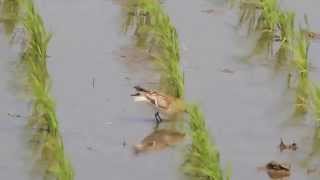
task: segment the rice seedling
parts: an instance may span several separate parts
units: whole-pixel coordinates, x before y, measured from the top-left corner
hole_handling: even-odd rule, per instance
[[[320,123],[320,87],[316,85],[313,85],[312,94],[311,93],[312,97],[312,105],[313,111],[315,115],[316,122],[319,123]]]
[[[296,91],[296,95],[295,110],[296,114],[299,114],[307,112],[307,107],[309,102],[310,92],[309,94],[310,89],[309,80],[309,72],[308,51],[310,43],[302,30],[298,31],[300,32],[295,33],[296,40],[295,41],[293,49],[293,63],[296,69],[298,78],[298,82]]]
[[[309,64],[308,53],[310,42],[316,35],[310,31],[307,17],[305,14],[305,21],[307,28],[296,30],[295,23],[295,14],[292,12],[286,12],[281,10],[278,5],[276,0],[258,0],[256,1],[239,1],[243,4],[240,7],[241,16],[240,20],[240,24],[248,22],[249,26],[249,32],[261,32],[255,51],[257,53],[263,52],[266,48],[269,55],[276,56],[278,67],[285,65],[289,66],[293,65],[294,69],[289,72],[288,81],[288,86],[290,87],[292,76],[297,77],[295,96],[295,106],[294,115],[304,115],[310,107],[315,116],[315,129],[313,139],[312,151],[308,157],[304,162],[304,164],[311,160],[314,155],[319,155],[320,151],[320,88],[312,84],[309,79]],[[275,54],[272,53],[274,40],[281,42]]]
[[[184,85],[183,74],[180,67],[179,43],[177,33],[169,18],[165,13],[157,0],[131,0],[126,7],[126,19],[123,27],[125,32],[132,30],[136,39],[136,46],[145,49],[154,58],[156,63],[161,67],[161,75],[160,84],[165,87],[167,93],[176,97],[183,98],[184,92]],[[213,141],[211,141],[205,122],[204,118],[198,106],[192,105],[187,110],[190,117],[189,123],[190,129],[190,135],[192,138],[192,144],[188,151],[183,167],[184,172],[194,178],[201,179],[219,180],[223,179],[222,171],[220,167],[220,162],[219,153]]]
[[[147,50],[152,57],[156,60],[155,62],[160,65],[161,69],[162,69],[161,84],[166,93],[178,97],[183,97],[184,87],[183,79],[183,75],[179,63],[179,48],[178,37],[177,33],[175,29],[171,23],[169,18],[164,12],[162,8],[157,0],[133,0],[129,2],[127,8],[126,6],[127,17],[126,21],[124,25],[124,31],[128,32],[130,28],[133,29],[136,40],[136,45]]]
[[[308,40],[313,41],[311,40],[319,39],[319,33],[312,32],[311,28],[310,27],[308,18],[306,14],[304,15],[305,27],[301,30],[305,33],[305,37],[306,36]]]
[[[280,67],[284,65],[288,65],[288,61],[293,58],[292,57],[293,53],[292,50],[294,39],[294,35],[295,25],[294,20],[295,22],[295,14],[292,12],[280,12],[279,17],[279,21],[280,39],[280,45],[276,53],[275,53],[277,61],[277,66]]]
[[[319,155],[320,153],[320,87],[316,85],[312,85],[311,96],[312,97],[310,101],[311,101],[311,105],[315,119],[315,128],[314,132],[312,150],[310,155],[311,157],[309,158],[312,158],[312,156]]]
[[[25,70],[27,78],[26,83],[31,95],[30,99],[32,103],[32,113],[28,122],[28,126],[32,137],[30,141],[34,156],[37,162],[42,165],[41,169],[43,169],[43,179],[48,180],[52,179],[59,180],[72,180],[74,175],[73,170],[68,160],[65,155],[62,138],[60,135],[58,122],[55,110],[55,104],[50,94],[50,80],[47,68],[46,57],[47,59],[47,50],[51,35],[51,34],[46,31],[41,17],[36,10],[32,0],[25,0],[23,8],[24,11],[23,26],[26,32],[26,45],[21,58],[21,62]]]
[[[189,105],[188,109],[189,117],[189,121],[190,132],[192,143],[188,149],[185,159],[185,161],[182,167],[185,173],[190,176],[194,179],[213,180],[217,180],[230,179],[230,174],[226,174],[225,179],[222,170],[220,166],[220,156],[218,150],[216,146],[210,138],[210,135],[206,126],[204,117],[202,113],[197,105]]]
[[[254,32],[260,33],[254,52],[256,55],[266,51],[268,56],[275,56],[277,60],[276,67],[280,67],[284,65],[290,66],[292,64],[294,65],[296,73],[298,77],[296,91],[295,110],[295,114],[301,114],[307,111],[307,108],[309,96],[308,62],[308,55],[309,41],[302,29],[296,32],[295,23],[295,14],[292,12],[285,12],[280,9],[277,0],[262,0],[258,1],[239,1],[246,6],[253,6],[249,13],[248,7],[246,11],[242,11],[242,18],[240,18],[240,24],[243,21],[249,21],[249,28]],[[275,40],[280,42],[279,47],[273,54]],[[291,75],[295,73],[289,73],[288,85],[290,87]],[[255,6],[260,12],[253,10]]]
[[[240,9],[240,15],[239,24],[242,25],[247,25],[248,29],[248,34],[253,33],[257,22],[258,17],[261,12],[262,5],[260,1],[261,0],[241,0],[240,3],[239,7]],[[231,2],[233,5],[234,7],[235,2]]]
[[[262,8],[258,18],[257,19],[257,23],[254,31],[260,33],[256,46],[255,50],[254,48],[254,53],[259,54],[262,52],[267,51],[267,55],[269,55],[269,56],[273,54],[272,49],[273,51],[274,36],[277,34],[278,30],[279,19],[280,15],[280,11],[277,0],[262,0],[261,2],[261,6]]]
[[[273,56],[275,54],[278,60],[278,64],[282,64],[286,62],[290,57],[291,53],[290,49],[292,46],[293,40],[294,26],[294,22],[295,14],[292,12],[283,12],[279,7],[277,0],[255,0],[251,1],[240,1],[240,11],[241,15],[240,20],[240,24],[248,23],[248,34],[253,32],[259,34],[259,35],[254,52],[255,54],[259,54],[266,51],[269,56]],[[280,42],[280,46],[275,53],[273,53],[274,45],[275,40]]]
[[[21,7],[21,0],[3,0],[0,4],[1,8],[0,13],[0,22],[2,22],[4,26],[4,30],[6,35],[9,36],[12,34],[19,20],[20,13]]]
[[[317,120],[316,124],[313,138],[312,151],[310,155],[311,157],[318,156],[320,153],[320,122],[318,121]]]

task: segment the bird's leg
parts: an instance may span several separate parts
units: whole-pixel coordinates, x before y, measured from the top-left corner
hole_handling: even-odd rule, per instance
[[[160,116],[159,112],[156,112],[155,115],[155,119],[157,124],[160,124],[162,122],[162,118]]]

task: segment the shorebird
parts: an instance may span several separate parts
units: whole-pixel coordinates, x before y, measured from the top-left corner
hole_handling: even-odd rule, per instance
[[[134,86],[137,92],[135,92],[137,93],[130,95],[134,97],[134,101],[139,102],[146,102],[150,104],[156,109],[155,118],[158,124],[163,120],[160,115],[160,114],[166,116],[166,120],[169,120],[176,119],[178,115],[184,112],[186,112],[186,106],[183,100],[180,99],[172,96],[166,95],[162,93],[155,91],[145,89],[139,86]]]

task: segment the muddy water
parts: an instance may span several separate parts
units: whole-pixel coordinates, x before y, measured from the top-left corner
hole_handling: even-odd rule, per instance
[[[100,179],[120,180],[127,179],[178,179],[180,174],[177,170],[180,163],[179,154],[173,150],[157,153],[157,155],[135,156],[132,147],[135,143],[139,143],[144,137],[151,132],[154,124],[153,112],[145,106],[134,104],[130,94],[134,93],[133,86],[138,84],[143,85],[152,84],[158,81],[157,77],[152,75],[153,69],[145,64],[145,57],[139,55],[129,45],[131,41],[121,32],[121,7],[113,2],[100,0],[92,1],[47,1],[38,1],[41,13],[49,30],[54,33],[49,50],[49,67],[53,82],[53,90],[57,103],[57,110],[66,150],[75,169],[77,180]],[[137,61],[139,66],[129,60]]]
[[[222,10],[226,8],[220,3],[213,3],[209,1],[200,1],[186,0],[182,8],[180,0],[166,1],[166,6],[171,17],[178,30],[182,46],[185,50],[182,55],[185,73],[187,97],[198,102],[203,107],[210,129],[214,135],[218,146],[221,152],[223,164],[232,163],[233,179],[269,179],[265,173],[256,171],[256,167],[272,160],[287,161],[293,165],[292,180],[306,179],[305,170],[300,168],[300,164],[310,150],[312,139],[313,124],[311,119],[297,126],[291,123],[290,119],[292,111],[293,92],[287,89],[285,72],[276,74],[271,64],[264,60],[256,61],[252,64],[247,64],[242,61],[252,47],[252,43],[236,29],[238,15],[232,11]],[[280,153],[277,147],[282,136],[287,142],[296,141],[301,148],[297,153]],[[214,9],[213,13],[202,12],[210,9]]]
[[[53,81],[53,94],[57,102],[57,110],[66,151],[71,160],[76,172],[76,180],[97,179],[121,180],[126,179],[163,179],[170,180],[182,178],[178,168],[181,161],[181,148],[172,149],[158,153],[135,157],[131,147],[152,131],[153,121],[153,112],[145,106],[135,105],[129,95],[133,92],[132,86],[138,84],[156,88],[158,77],[153,66],[147,63],[148,57],[130,47],[131,40],[120,32],[121,9],[119,5],[107,0],[84,1],[54,1],[36,1],[47,27],[54,35],[49,48],[49,68]],[[186,97],[202,106],[211,131],[221,152],[223,166],[230,162],[233,170],[233,179],[268,179],[265,173],[256,171],[256,167],[264,164],[271,160],[281,160],[290,162],[293,166],[292,180],[309,179],[298,165],[308,152],[312,139],[312,119],[298,126],[289,123],[292,104],[292,91],[287,90],[285,73],[275,74],[270,65],[266,61],[250,64],[242,62],[252,45],[248,39],[236,31],[236,27],[238,15],[224,7],[221,2],[186,0],[181,6],[181,1],[172,0],[163,2],[178,31],[181,42],[183,68],[185,72],[186,86]],[[10,79],[10,60],[17,53],[1,43],[1,80],[0,87],[2,124],[0,134],[0,142],[6,142],[6,146],[1,148],[0,179],[26,179],[29,168],[26,165],[22,134],[24,119],[9,117],[7,113],[27,113],[25,105],[10,93],[6,80]],[[316,20],[318,13],[316,9],[311,7],[313,1],[309,0],[301,7],[299,2],[290,4],[290,8],[307,12],[314,10],[309,16],[310,22],[315,29],[320,30]],[[286,142],[297,141],[300,151],[281,155],[277,148],[282,136]],[[316,59],[319,46],[312,46],[310,57]]]
[[[25,118],[22,116],[26,115],[27,109],[26,104],[17,99],[13,90],[12,76],[15,74],[13,72],[15,68],[14,65],[17,61],[17,50],[9,47],[8,40],[1,32],[0,43],[0,60],[0,75],[1,79],[0,84],[0,124],[1,122],[0,131],[0,140],[1,144],[0,153],[0,179],[14,179],[18,180],[23,179],[28,176],[29,166],[26,160],[27,154],[23,139],[23,131],[25,123]]]

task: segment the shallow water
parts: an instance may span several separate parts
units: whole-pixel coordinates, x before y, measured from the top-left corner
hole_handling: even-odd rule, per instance
[[[0,75],[1,79],[0,84],[0,120],[1,124],[0,129],[0,141],[2,144],[0,150],[0,179],[14,179],[16,180],[25,179],[28,175],[29,166],[26,160],[27,158],[27,154],[25,144],[23,140],[23,132],[25,121],[24,115],[25,115],[27,108],[26,104],[17,99],[11,89],[14,66],[17,60],[16,49],[10,47],[8,43],[8,39],[2,34],[0,38],[0,52],[1,56],[0,67]]]
[[[232,11],[226,9],[224,13],[211,14],[203,13],[202,10],[215,9],[219,11],[226,7],[207,1],[184,1],[184,7],[180,8],[180,2],[172,0],[166,3],[169,14],[177,28],[182,44],[189,49],[182,55],[185,73],[187,97],[197,102],[203,107],[209,127],[215,137],[216,141],[221,153],[224,164],[232,163],[233,179],[268,179],[265,173],[256,171],[256,167],[272,160],[286,161],[292,164],[293,170],[291,179],[306,179],[305,170],[300,169],[300,164],[306,155],[312,142],[313,123],[309,121],[295,127],[290,122],[293,105],[293,93],[286,88],[286,73],[276,74],[271,64],[264,61],[247,64],[242,61],[249,51],[252,44],[235,29],[238,15]],[[281,137],[288,142],[296,141],[301,148],[296,153],[280,153],[277,147]],[[311,49],[311,58],[320,55]],[[227,73],[220,71],[224,69],[232,70]],[[310,17],[311,25],[314,19]]]
[[[50,57],[49,62],[50,73],[53,79],[54,94],[57,101],[57,109],[67,153],[70,157],[76,172],[76,179],[85,180],[92,178],[99,179],[107,178],[112,179],[177,179],[177,170],[179,163],[179,154],[172,150],[160,153],[155,156],[151,155],[143,156],[135,156],[132,149],[133,145],[140,142],[144,136],[150,133],[154,124],[152,111],[145,107],[134,104],[131,95],[134,91],[133,86],[137,84],[152,83],[153,79],[140,78],[150,71],[146,67],[141,68],[127,62],[132,58],[141,61],[141,55],[134,55],[135,51],[128,47],[130,41],[120,32],[121,20],[121,10],[120,6],[110,1],[71,1],[67,3],[63,1],[43,1],[39,4],[42,15],[50,30],[54,33],[54,37],[50,45],[49,52]]]
[[[166,151],[138,156],[133,155],[132,147],[150,133],[154,124],[153,111],[146,106],[134,104],[130,96],[134,91],[132,87],[137,84],[156,88],[159,76],[155,69],[149,62],[147,56],[130,46],[131,39],[121,33],[121,5],[115,2],[103,0],[85,1],[55,1],[43,0],[36,1],[49,31],[53,32],[53,38],[49,47],[48,67],[53,81],[53,94],[57,103],[57,111],[66,152],[75,169],[77,180],[98,179],[120,180],[127,179],[162,179],[170,180],[183,178],[178,168],[182,161],[182,146]],[[181,6],[181,1],[171,0],[163,3],[179,34],[181,45],[181,59],[186,81],[186,98],[200,104],[204,112],[210,131],[214,137],[221,154],[223,166],[232,165],[232,179],[268,179],[266,173],[258,172],[256,168],[272,160],[281,160],[290,162],[293,166],[292,180],[309,179],[298,165],[310,150],[313,128],[311,119],[296,127],[289,122],[293,106],[293,92],[287,89],[285,73],[275,73],[271,65],[264,61],[248,64],[243,61],[250,51],[252,44],[236,29],[238,14],[228,9],[221,2],[186,0]],[[0,142],[7,142],[6,146],[0,149],[0,179],[26,179],[29,170],[25,160],[26,156],[22,135],[24,119],[8,117],[7,113],[19,113],[27,115],[26,105],[18,99],[7,89],[12,67],[9,62],[17,52],[1,43],[1,76],[4,80],[0,82],[1,111],[2,124],[0,134]],[[290,7],[296,11],[308,12],[310,24],[316,31],[320,31],[320,24],[316,21],[320,14],[312,5],[315,1],[310,0],[299,6],[302,2],[290,3]],[[299,151],[292,153],[280,153],[277,147],[281,137],[288,143],[296,140],[299,147]],[[315,67],[320,45],[313,42],[310,53],[310,57]],[[201,12],[214,8],[214,13]],[[317,80],[317,71],[313,71],[313,78]]]

